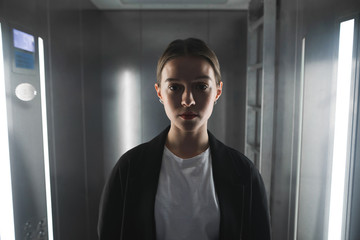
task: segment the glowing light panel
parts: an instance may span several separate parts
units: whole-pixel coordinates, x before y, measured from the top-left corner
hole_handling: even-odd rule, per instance
[[[15,240],[14,220],[13,209],[12,189],[11,176],[10,158],[9,149],[8,126],[7,118],[6,95],[4,67],[3,47],[2,40],[2,35],[1,22],[0,25],[0,190],[1,194],[0,201],[0,239],[9,240]]]
[[[119,118],[120,128],[121,141],[122,149],[122,153],[137,145],[140,141],[141,132],[140,131],[140,99],[139,101],[140,93],[140,88],[138,82],[138,80],[134,74],[129,71],[124,71],[121,75],[119,83],[120,83],[119,88],[121,108],[119,113],[120,119]]]
[[[47,214],[48,236],[48,240],[53,240],[53,224],[51,194],[50,172],[49,159],[48,134],[47,117],[46,94],[45,76],[44,55],[44,46],[42,38],[38,38],[39,54],[39,66],[40,78],[41,100],[41,110],[42,118],[43,140],[44,161],[45,179],[46,194]]]
[[[349,124],[351,85],[352,62],[353,46],[354,24],[354,19],[341,22],[340,28],[339,47],[337,82],[336,105],[335,122],[334,143],[333,152],[332,173],[331,184],[330,207],[328,233],[328,240],[337,240],[342,239],[342,235],[344,200],[344,194],[347,158],[348,148],[347,149],[348,141]]]

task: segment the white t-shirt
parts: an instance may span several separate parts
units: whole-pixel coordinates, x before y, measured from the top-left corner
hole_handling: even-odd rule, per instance
[[[157,240],[217,240],[219,236],[220,218],[219,208],[214,186],[212,171],[211,156],[209,148],[204,152],[197,156],[187,159],[182,159],[173,154],[170,150],[165,147],[163,157],[155,203],[155,211],[156,233]]]

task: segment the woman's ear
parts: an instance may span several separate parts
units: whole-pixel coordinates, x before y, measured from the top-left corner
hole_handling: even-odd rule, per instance
[[[220,82],[217,86],[217,91],[215,101],[217,101],[221,95],[222,93],[223,82],[221,80]]]
[[[161,101],[162,99],[161,92],[160,85],[159,87],[158,83],[154,83],[156,84],[154,86],[157,93],[157,97],[158,96]]]

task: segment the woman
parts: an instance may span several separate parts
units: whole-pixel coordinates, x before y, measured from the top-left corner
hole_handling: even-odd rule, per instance
[[[222,92],[222,84],[219,63],[214,52],[201,40],[191,38],[184,40],[174,40],[167,48],[158,61],[156,91],[159,98],[171,123],[169,127],[152,140],[133,148],[122,156],[114,168],[104,190],[101,202],[98,228],[100,240],[124,239],[128,240],[147,239],[167,240],[174,239],[199,240],[270,239],[270,230],[269,215],[264,187],[260,174],[251,162],[239,152],[226,146],[215,138],[207,129],[207,123],[215,104]]]

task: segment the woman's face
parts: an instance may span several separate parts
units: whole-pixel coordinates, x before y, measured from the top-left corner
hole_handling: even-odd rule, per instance
[[[182,131],[189,132],[207,129],[207,122],[212,112],[215,101],[220,97],[222,90],[222,82],[217,86],[213,68],[206,60],[200,57],[187,57],[179,57],[171,60],[166,63],[161,73],[161,85],[155,84],[155,88],[158,96],[163,102],[166,113],[171,122],[171,127],[175,127]]]

